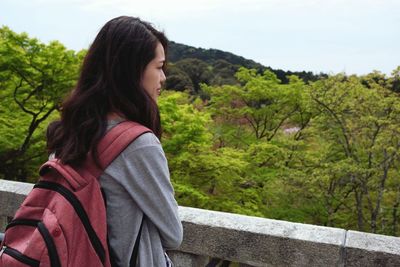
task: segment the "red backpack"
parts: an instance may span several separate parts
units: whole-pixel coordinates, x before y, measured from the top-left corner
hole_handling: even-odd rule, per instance
[[[111,261],[107,241],[106,207],[98,179],[105,169],[132,141],[145,132],[151,132],[147,128],[136,123],[126,121],[119,124],[110,130],[100,142],[98,146],[98,150],[101,168],[96,167],[92,159],[87,159],[79,170],[63,164],[56,159],[49,160],[41,167],[39,172],[41,177],[20,207],[6,229],[0,252],[0,267],[24,267],[28,266],[47,267],[92,267],[102,266],[111,267]],[[135,243],[136,251],[132,254],[131,263],[133,257],[137,257],[137,247]]]

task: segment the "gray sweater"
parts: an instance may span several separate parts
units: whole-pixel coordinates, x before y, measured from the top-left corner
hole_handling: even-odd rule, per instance
[[[178,215],[178,206],[174,197],[174,191],[170,181],[169,172],[166,158],[158,138],[153,133],[145,133],[139,137],[126,148],[106,169],[100,178],[100,183],[105,192],[107,203],[107,220],[110,245],[116,253],[116,261],[120,267],[128,267],[130,259],[143,216],[145,213],[140,241],[138,259],[138,267],[166,267],[166,261],[164,254],[165,249],[172,249],[180,246],[183,236],[182,225]],[[118,123],[114,121],[109,123],[109,129]]]

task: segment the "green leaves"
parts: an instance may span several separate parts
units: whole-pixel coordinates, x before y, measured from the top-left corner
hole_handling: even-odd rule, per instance
[[[43,158],[45,154],[44,146],[42,142],[40,151],[29,151],[31,146],[43,138],[44,123],[58,107],[65,94],[73,88],[77,78],[80,59],[74,51],[68,50],[60,43],[56,41],[51,42],[47,45],[34,38],[30,38],[26,33],[18,34],[5,27],[1,27],[0,32],[0,50],[1,54],[0,61],[0,85],[2,102],[8,105],[2,105],[0,109],[4,123],[0,125],[0,132],[9,133],[1,136],[6,137],[12,132],[9,127],[10,123],[16,128],[11,138],[0,140],[0,144],[4,144],[0,149],[3,153],[0,157],[0,171],[7,179],[15,179],[17,175],[20,180],[26,180],[26,159],[37,158]],[[38,133],[39,128],[42,132]]]
[[[211,96],[210,105],[210,109],[216,117],[226,120],[235,125],[248,125],[256,139],[261,139],[272,140],[282,126],[287,123],[290,123],[290,119],[298,112],[304,112],[305,105],[301,103],[302,99],[300,96],[304,84],[297,79],[293,77],[289,85],[282,85],[275,75],[269,71],[265,71],[263,75],[256,74],[256,70],[249,70],[241,67],[235,77],[244,85],[240,86],[232,86],[210,87],[204,86],[203,90],[207,92]]]
[[[209,146],[212,137],[205,126],[210,122],[210,117],[207,113],[203,113],[197,110],[191,105],[187,103],[188,99],[188,95],[184,93],[174,92],[166,92],[168,95],[161,97],[159,101],[159,106],[161,114],[163,126],[163,133],[166,138],[165,142],[162,143],[167,154],[177,155],[189,149],[199,149],[205,146]]]

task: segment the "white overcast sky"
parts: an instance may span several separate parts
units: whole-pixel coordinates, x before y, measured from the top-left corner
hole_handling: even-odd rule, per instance
[[[272,68],[295,71],[307,71],[331,73],[345,72],[349,74],[365,74],[375,70],[388,74],[400,64],[400,0],[201,0],[195,1],[185,0],[0,0],[0,25],[5,25],[17,32],[25,31],[32,37],[36,37],[45,42],[52,40],[59,40],[69,48],[76,50],[88,47],[103,24],[111,18],[122,15],[138,16],[143,19],[151,22],[159,29],[164,30],[170,40],[197,47],[221,49],[254,60]]]

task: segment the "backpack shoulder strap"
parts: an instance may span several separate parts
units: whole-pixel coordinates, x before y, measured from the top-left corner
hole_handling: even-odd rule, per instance
[[[125,121],[118,124],[106,133],[106,134],[100,141],[97,148],[101,167],[97,166],[91,156],[89,154],[83,165],[78,168],[72,168],[71,166],[62,164],[58,159],[53,159],[49,160],[40,167],[39,174],[42,176],[46,174],[49,169],[54,169],[62,175],[73,189],[74,190],[78,190],[86,185],[92,179],[98,178],[110,163],[132,142],[141,135],[148,132],[152,132],[151,130],[138,123],[129,121]]]
[[[123,121],[115,126],[110,130],[106,134],[99,143],[97,148],[101,169],[96,165],[90,156],[85,164],[85,166],[88,170],[94,177],[98,178],[101,174],[114,159],[131,143],[137,138],[143,134],[152,131],[146,127],[138,123],[130,121]]]
[[[152,131],[144,126],[138,123],[129,121],[125,121],[118,124],[109,131],[99,143],[98,147],[98,151],[101,164],[103,168],[107,167],[125,148],[137,138],[143,134]]]
[[[74,191],[78,190],[88,184],[88,179],[82,176],[82,174],[78,172],[73,168],[71,166],[62,164],[58,159],[50,159],[40,167],[39,172],[40,175],[43,176],[50,170],[56,170],[61,176],[65,178],[68,183]]]

